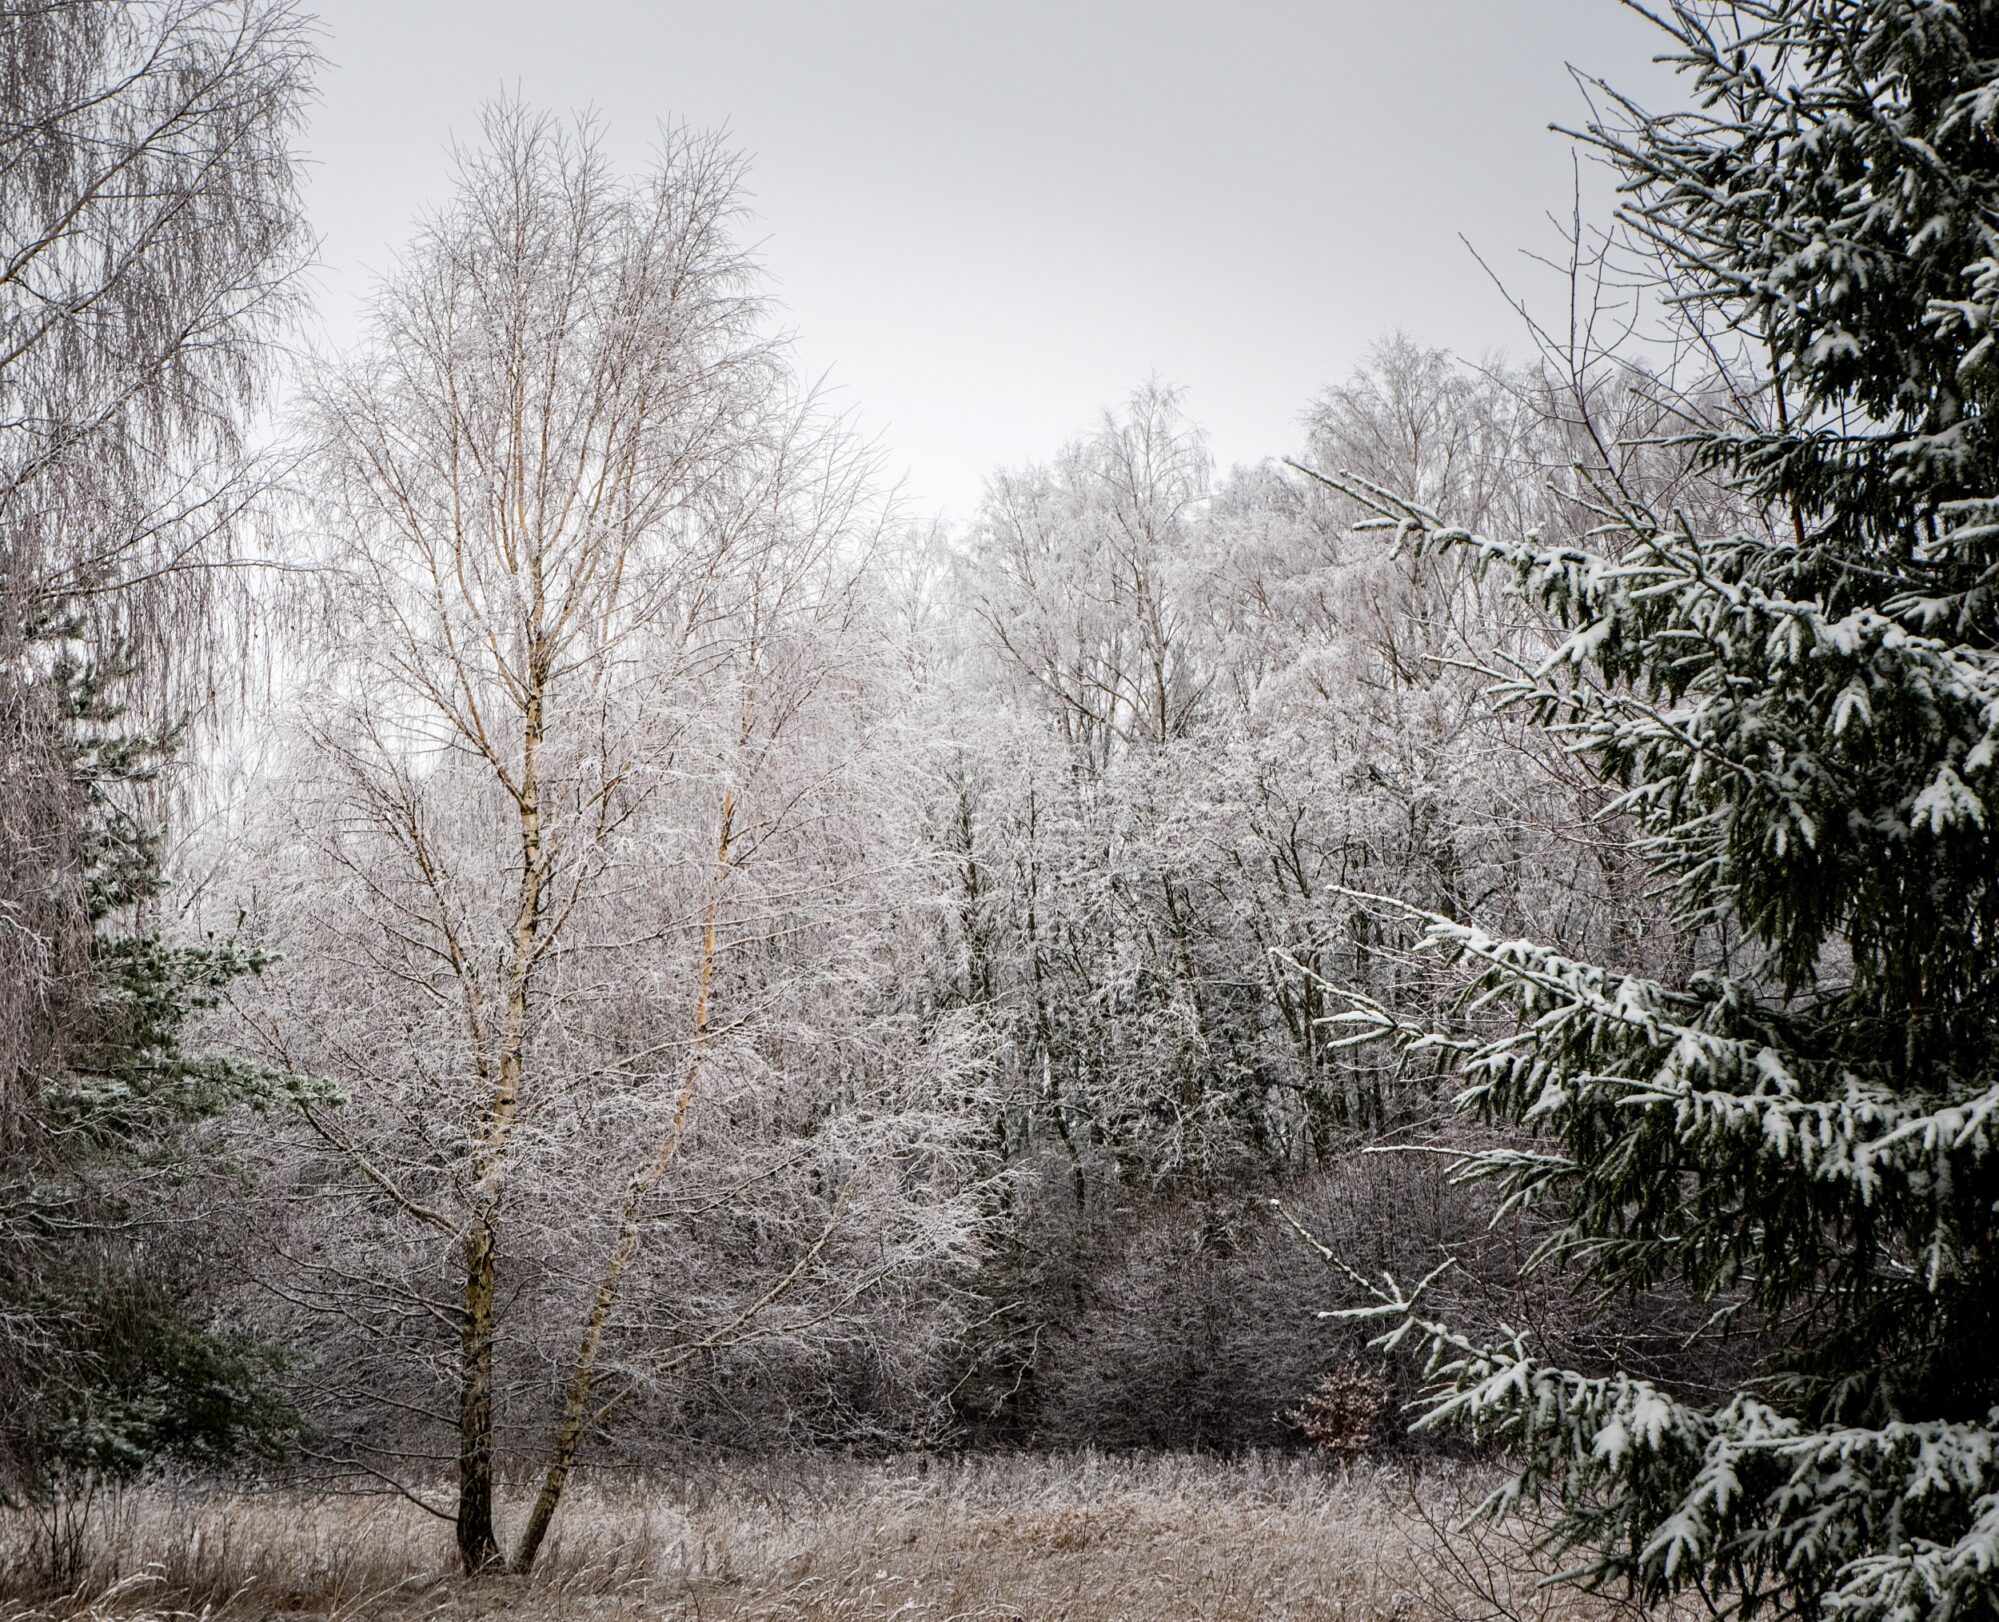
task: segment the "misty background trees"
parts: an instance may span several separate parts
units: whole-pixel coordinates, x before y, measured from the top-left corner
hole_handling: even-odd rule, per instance
[[[1916,1616],[1990,1597],[1990,1451],[1991,668],[1986,20],[1790,0],[1670,14],[1672,36],[1734,121],[1619,108],[1587,131],[1633,187],[1621,226],[1572,244],[1570,337],[1473,364],[1395,335],[1301,409],[1298,443],[1220,470],[1173,387],[1146,380],[1044,463],[997,468],[968,523],[923,527],[882,486],[874,450],[795,368],[749,239],[742,162],[723,138],[666,125],[646,166],[620,171],[591,124],[501,101],[374,295],[360,343],[273,382],[305,248],[294,142],[315,64],[308,18],[271,0],[80,1],[7,10],[0,138],[0,1264],[0,1486],[58,1571],[93,1492],[156,1470],[259,1468],[408,1500],[450,1525],[464,1571],[531,1571],[576,1471],[771,1450],[1012,1447],[1503,1446],[1609,1578],[1651,1597],[1716,1582],[1741,1601]],[[1637,287],[1674,342],[1632,350],[1601,340]]]

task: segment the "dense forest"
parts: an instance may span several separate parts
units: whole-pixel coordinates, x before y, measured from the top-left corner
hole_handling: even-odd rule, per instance
[[[1583,1574],[1646,1603],[1695,1590],[1717,1615],[1979,1616],[1993,1599],[1995,879],[1984,801],[1999,746],[1991,321],[1999,284],[1999,7],[1895,0],[1672,6],[1659,21],[1697,111],[1654,115],[1611,97],[1580,138],[1622,176],[1623,212],[1568,244],[1567,310],[1525,321],[1521,355],[1468,361],[1398,333],[1300,407],[1297,442],[1224,470],[1170,384],[1144,380],[1046,462],[995,468],[969,521],[928,524],[886,485],[879,449],[799,373],[752,243],[744,161],[725,138],[668,125],[648,167],[620,168],[593,124],[500,100],[380,284],[350,352],[297,361],[309,243],[296,151],[318,62],[312,19],[279,0],[0,5],[0,1494],[34,1569],[71,1579],[105,1496],[165,1478],[386,1496],[447,1522],[463,1570],[530,1572],[576,1480],[744,1457],[1161,1450],[1470,1462],[1552,1505]]]

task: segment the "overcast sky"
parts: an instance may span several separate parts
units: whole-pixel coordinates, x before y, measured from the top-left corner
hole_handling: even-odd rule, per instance
[[[479,102],[511,89],[538,106],[600,114],[615,151],[639,162],[661,119],[728,129],[749,157],[763,256],[809,372],[825,371],[883,446],[918,508],[969,512],[991,467],[1044,457],[1151,374],[1180,385],[1223,465],[1295,449],[1298,415],[1316,390],[1350,370],[1371,341],[1396,329],[1467,354],[1521,343],[1516,321],[1458,238],[1531,287],[1524,251],[1559,247],[1547,214],[1571,207],[1571,149],[1547,124],[1579,120],[1583,104],[1567,65],[1642,89],[1660,84],[1652,29],[1608,0],[501,0],[319,0],[329,62],[310,136],[312,214],[325,242],[319,284],[330,342],[350,340],[357,301],[449,179],[448,143],[474,133]]]

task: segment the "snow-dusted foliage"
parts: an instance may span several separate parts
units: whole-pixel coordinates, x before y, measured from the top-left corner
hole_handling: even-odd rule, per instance
[[[1753,1336],[1764,1354],[1751,1386],[1723,1397],[1552,1365],[1520,1337],[1490,1345],[1441,1321],[1417,1290],[1379,1289],[1390,1340],[1427,1342],[1439,1385],[1428,1422],[1470,1421],[1519,1448],[1518,1491],[1557,1493],[1586,1575],[1656,1596],[1696,1587],[1723,1609],[1908,1621],[1990,1614],[1999,1594],[1999,1272],[1999,1044],[1999,831],[1989,809],[1999,751],[1999,539],[1992,324],[1999,284],[1999,7],[1906,0],[1775,0],[1672,10],[1664,18],[1699,111],[1602,122],[1587,133],[1625,172],[1628,226],[1655,252],[1678,306],[1709,330],[1749,336],[1769,357],[1765,397],[1735,425],[1681,442],[1764,506],[1765,523],[1717,535],[1611,490],[1582,545],[1480,535],[1370,481],[1340,480],[1413,550],[1499,565],[1570,631],[1545,662],[1501,696],[1526,707],[1618,791],[1657,873],[1708,942],[1701,969],[1668,984],[1433,916],[1427,942],[1470,972],[1467,1018],[1450,1034],[1413,1029],[1390,1009],[1356,1002],[1351,1027],[1453,1055],[1466,1109],[1517,1129],[1507,1147],[1469,1157],[1464,1174],[1498,1182],[1507,1208],[1548,1201],[1562,1222],[1539,1256],[1615,1296],[1688,1288],[1714,1309],[1705,1334]]]

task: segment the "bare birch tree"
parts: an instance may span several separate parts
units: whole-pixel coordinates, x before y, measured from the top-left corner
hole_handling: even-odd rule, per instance
[[[615,175],[591,132],[502,105],[461,167],[458,188],[382,288],[362,354],[318,391],[312,416],[330,525],[329,653],[311,681],[295,821],[258,908],[289,951],[273,1017],[247,1016],[266,1052],[297,1072],[329,1076],[348,1105],[303,1110],[318,1147],[286,1174],[342,1204],[342,1230],[287,1229],[271,1287],[358,1334],[346,1394],[403,1408],[392,1441],[356,1440],[344,1459],[451,1518],[466,1570],[532,1566],[585,1441],[677,1367],[766,1327],[795,1296],[833,1315],[904,1255],[954,1240],[905,1216],[821,1116],[747,1131],[748,1147],[710,1155],[698,1199],[665,1196],[704,1114],[783,1113],[787,1075],[760,1101],[745,1089],[774,1051],[771,1006],[804,900],[825,887],[825,862],[796,826],[828,823],[827,793],[852,763],[850,681],[860,577],[874,530],[869,455],[790,380],[736,237],[740,164],[717,139],[670,130],[642,179]],[[758,1266],[661,1316],[653,1236],[679,1232],[703,1204],[763,1227]],[[496,1459],[503,1430],[540,1455],[540,1490],[508,1561],[496,1530]],[[877,1209],[869,1260],[844,1243],[841,1202]],[[448,1507],[427,1492],[445,1464],[457,1478]],[[449,1435],[449,1459],[426,1454],[425,1434]]]

